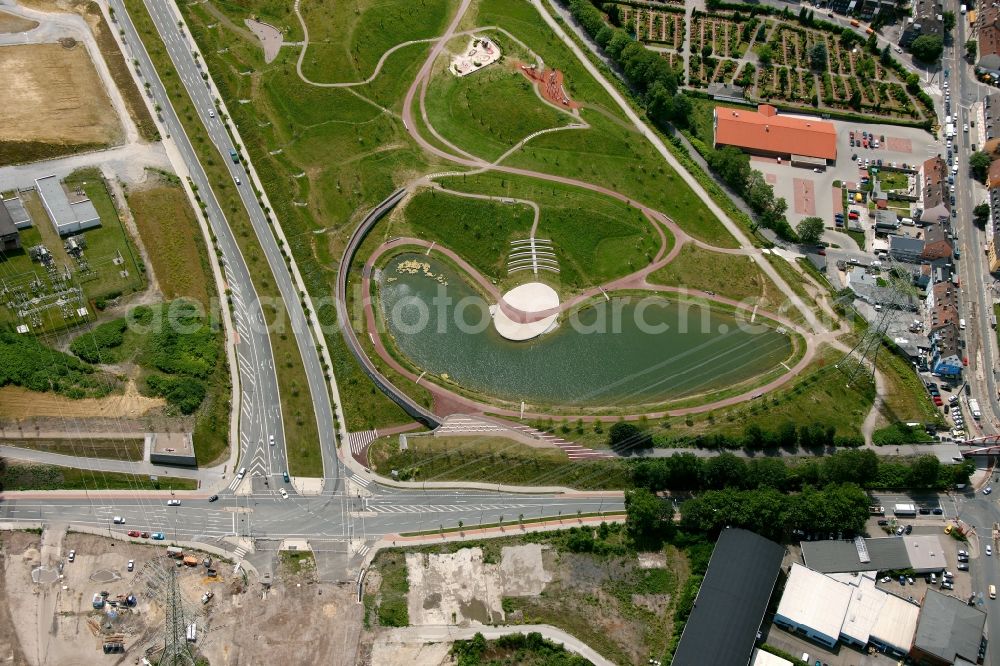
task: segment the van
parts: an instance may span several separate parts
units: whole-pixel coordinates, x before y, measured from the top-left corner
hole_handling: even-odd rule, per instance
[[[960,330],[965,330],[966,328],[966,323],[964,318],[960,318],[959,322],[959,326]]]
[[[996,599],[996,589],[995,585],[991,584],[989,587],[989,593],[990,599]]]

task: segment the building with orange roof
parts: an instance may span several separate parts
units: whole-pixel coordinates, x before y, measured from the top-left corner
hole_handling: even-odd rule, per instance
[[[799,157],[830,162],[836,160],[837,152],[836,143],[837,139],[836,130],[832,123],[817,119],[780,115],[775,107],[761,103],[756,111],[717,106],[714,110],[714,147],[732,146],[753,154],[791,159]]]

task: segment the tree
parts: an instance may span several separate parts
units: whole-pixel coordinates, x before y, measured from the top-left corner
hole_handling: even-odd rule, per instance
[[[741,487],[746,475],[746,465],[743,459],[729,452],[724,452],[719,455],[708,459],[703,466],[703,477],[705,487],[719,489],[733,487],[737,488]]]
[[[943,41],[940,36],[932,35],[922,35],[914,40],[910,47],[910,51],[916,59],[926,64],[931,64],[937,62],[941,57],[943,50]]]
[[[633,424],[625,421],[618,421],[609,430],[608,442],[610,447],[614,449],[627,448],[648,448],[652,445],[651,436]]]
[[[970,156],[969,161],[969,167],[974,177],[981,182],[985,182],[992,160],[990,155],[983,151],[977,151]]]
[[[969,39],[965,44],[965,48],[966,56],[967,60],[971,61],[975,61],[977,54],[978,47],[977,46],[977,41],[973,39]]]
[[[937,488],[941,468],[941,464],[937,457],[930,455],[920,456],[920,457],[910,465],[909,480],[910,488],[923,489]]]
[[[626,521],[626,528],[631,537],[639,544],[643,546],[654,546],[661,542],[672,530],[673,525],[672,516],[673,510],[671,505],[645,489],[628,490],[625,495]]]
[[[984,227],[989,218],[991,211],[989,204],[984,202],[976,206],[973,211],[975,223],[981,227]]]
[[[943,26],[946,33],[951,32],[954,28],[956,24],[956,17],[954,11],[943,11],[942,16]]]
[[[726,146],[718,150],[712,151],[708,156],[707,160],[710,167],[722,178],[724,182],[741,195],[746,191],[751,171],[749,156],[733,146]]]
[[[701,54],[702,58],[706,60],[712,56],[713,50],[712,46],[709,44],[705,44],[701,50]]]
[[[828,55],[826,45],[822,42],[818,42],[810,49],[809,54],[812,69],[819,71],[826,70]]]
[[[861,106],[861,96],[859,90],[855,89],[852,93],[849,101],[849,105],[856,110],[860,110]]]
[[[880,63],[885,67],[891,66],[892,58],[889,46],[887,45],[880,51]]]
[[[769,44],[764,43],[755,48],[761,65],[765,67],[769,66],[773,60],[773,51]]]
[[[796,231],[802,243],[812,245],[818,243],[824,231],[824,223],[821,217],[806,217],[799,222],[796,226]]]

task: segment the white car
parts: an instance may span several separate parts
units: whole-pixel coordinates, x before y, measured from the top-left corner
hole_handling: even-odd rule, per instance
[[[269,435],[269,444],[272,446],[276,445],[275,444],[275,439],[273,434]]]
[[[288,494],[283,487],[279,491],[280,494],[283,499],[288,499]]]
[[[68,554],[67,558],[69,562],[74,562],[76,554],[76,553],[75,549],[71,549]]]
[[[986,552],[987,556],[991,556],[992,554],[992,546],[988,544],[986,547]]]
[[[969,132],[969,125],[970,124],[966,123],[964,125],[964,132]]]
[[[982,491],[984,495],[988,495],[991,494],[992,490],[992,486],[987,486],[987,487],[982,490],[984,491]]]
[[[133,572],[135,563],[134,560],[129,559],[127,565],[127,571],[129,572]]]
[[[210,109],[209,113],[210,117],[211,118],[215,118],[215,113],[214,109]]]
[[[177,499],[171,499],[167,501],[167,506],[180,506],[181,504],[181,500]]]

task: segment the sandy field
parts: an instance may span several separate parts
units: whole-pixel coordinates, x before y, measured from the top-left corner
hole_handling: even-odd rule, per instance
[[[31,30],[38,26],[38,22],[20,17],[1,10],[0,11],[0,33],[19,33]]]
[[[122,130],[114,109],[85,47],[81,43],[66,49],[61,43],[0,46],[0,88],[5,91],[5,103],[0,106],[0,141],[40,142],[74,144],[107,144],[122,140]]]
[[[162,398],[151,398],[140,395],[134,383],[129,381],[125,393],[101,398],[72,399],[49,393],[40,393],[13,386],[0,388],[0,418],[4,419],[21,420],[35,417],[92,418],[134,418],[142,416],[153,410],[164,407],[166,403]]]

